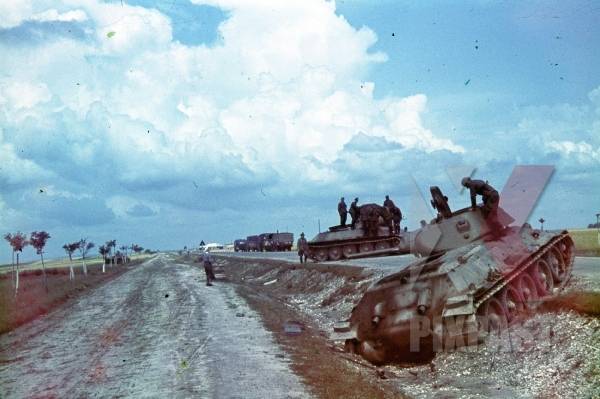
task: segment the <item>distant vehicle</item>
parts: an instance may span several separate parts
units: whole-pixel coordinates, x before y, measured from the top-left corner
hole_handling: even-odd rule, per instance
[[[261,249],[261,240],[260,236],[256,235],[252,235],[254,236],[248,236],[246,239],[246,246],[247,246],[246,250],[249,251],[260,251]]]
[[[235,252],[244,251],[248,251],[247,239],[238,239],[236,240],[235,240],[233,245],[234,249]]]
[[[200,251],[213,250],[218,249],[222,249],[224,248],[223,244],[215,243],[209,243],[205,245],[201,245],[199,248]]]
[[[293,233],[285,232],[280,233],[264,233],[259,236],[260,240],[260,251],[290,251],[292,247],[293,243]]]

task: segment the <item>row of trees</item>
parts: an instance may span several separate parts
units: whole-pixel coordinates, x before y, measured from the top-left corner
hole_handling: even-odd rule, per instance
[[[19,232],[13,234],[9,233],[4,236],[5,240],[9,243],[12,248],[12,280],[15,291],[15,296],[17,295],[19,286],[19,257],[25,247],[30,244],[34,249],[41,259],[45,289],[48,293],[48,286],[44,260],[44,248],[47,242],[52,237],[45,231],[35,231],[30,234],[29,240],[26,234]],[[87,276],[87,272],[86,258],[90,250],[95,247],[94,243],[87,240],[87,238],[83,238],[78,241],[71,243],[64,244],[62,247],[69,257],[69,276],[70,280],[75,280],[75,275],[73,265],[73,255],[77,250],[81,256],[83,274]],[[102,270],[104,274],[106,270],[105,267],[107,263],[115,264],[116,257],[124,254],[124,260],[128,259],[127,252],[129,250],[138,254],[142,252],[144,248],[136,244],[130,246],[124,245],[119,248],[123,253],[119,253],[116,249],[116,240],[110,240],[98,248],[98,252],[103,257]]]

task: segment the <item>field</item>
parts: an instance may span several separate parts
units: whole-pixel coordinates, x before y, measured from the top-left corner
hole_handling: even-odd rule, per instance
[[[575,243],[576,254],[580,256],[600,256],[600,235],[598,229],[570,229],[569,232]]]
[[[46,269],[57,268],[68,268],[70,263],[68,257],[46,260],[44,262]],[[42,270],[42,264],[40,260],[26,263],[20,263],[19,268],[20,271],[33,270]],[[98,256],[86,258],[86,264],[88,267],[102,264],[102,257]],[[73,256],[73,266],[76,271],[81,269],[82,265],[80,257]],[[0,265],[0,274],[10,272],[12,271],[11,263]],[[148,258],[152,255],[146,254],[142,254],[138,255],[129,256],[132,261],[143,260]]]
[[[68,262],[60,261],[54,261],[46,263],[46,271],[48,283],[48,293],[44,287],[41,262],[39,268],[32,264],[26,265],[26,270],[20,272],[19,294],[15,297],[10,266],[0,274],[0,334],[10,331],[19,326],[30,321],[90,289],[121,274],[132,267],[142,262],[149,256],[141,256],[124,265],[106,266],[106,272],[102,274],[102,259],[88,263],[88,273],[86,277],[82,274],[81,263],[75,263],[75,279],[70,282],[69,277]]]

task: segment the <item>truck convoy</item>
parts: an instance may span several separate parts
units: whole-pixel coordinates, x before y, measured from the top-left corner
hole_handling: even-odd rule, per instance
[[[271,252],[276,251],[291,251],[293,244],[293,233],[285,232],[278,232],[274,233],[263,233],[259,235],[255,235],[249,236],[245,239],[238,239],[234,241],[234,250],[237,252],[251,252],[255,251],[262,252],[267,251]]]

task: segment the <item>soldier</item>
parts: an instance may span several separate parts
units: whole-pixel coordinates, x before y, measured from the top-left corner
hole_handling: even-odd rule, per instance
[[[395,206],[392,210],[392,214],[394,227],[394,233],[399,236],[400,230],[400,223],[402,219],[402,213],[399,207]]]
[[[297,244],[298,254],[300,258],[300,263],[306,263],[307,259],[308,251],[309,253],[308,243],[303,232],[301,232],[299,240],[298,238]]]
[[[347,212],[347,207],[344,200],[344,197],[340,197],[342,198],[338,204],[338,212],[340,216],[340,226],[346,226]]]
[[[385,207],[391,212],[393,213],[393,209],[395,206],[394,202],[389,198],[389,195],[386,195],[385,198],[383,205]]]
[[[203,265],[205,270],[206,276],[206,284],[207,286],[211,286],[214,284],[210,283],[215,279],[214,271],[213,273],[212,258],[208,249],[203,253],[202,257]]]
[[[355,229],[355,225],[359,218],[359,209],[357,204],[359,200],[357,196],[352,203],[351,203],[349,212],[351,216],[352,219],[351,224],[351,229]]]
[[[499,204],[499,195],[496,189],[487,183],[481,180],[473,180],[469,177],[464,177],[461,182],[462,186],[470,190],[471,204],[472,208],[476,208],[476,196],[481,194],[483,203],[482,211],[489,224],[495,228],[500,227],[497,220],[497,212]]]

